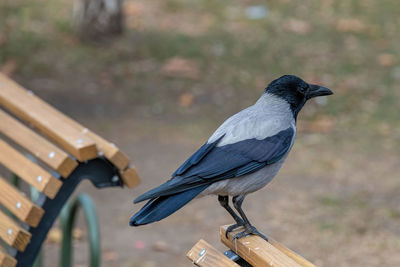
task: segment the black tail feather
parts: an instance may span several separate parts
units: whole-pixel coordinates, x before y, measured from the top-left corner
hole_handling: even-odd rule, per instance
[[[130,226],[136,226],[143,225],[158,221],[163,219],[170,215],[182,207],[208,187],[208,185],[202,185],[186,191],[179,193],[171,195],[158,197],[150,200],[135,214],[131,217],[130,222]]]

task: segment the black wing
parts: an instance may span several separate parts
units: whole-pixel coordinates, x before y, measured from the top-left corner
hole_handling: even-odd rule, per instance
[[[282,158],[289,149],[294,135],[294,129],[290,127],[274,135],[261,140],[255,139],[248,139],[239,142],[218,147],[217,145],[223,137],[212,143],[204,145],[195,153],[180,167],[174,173],[172,179],[140,196],[135,201],[135,203],[148,199],[174,194],[203,185],[252,173],[268,165],[276,162]]]

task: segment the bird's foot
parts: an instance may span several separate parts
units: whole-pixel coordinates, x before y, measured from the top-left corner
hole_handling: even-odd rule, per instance
[[[231,225],[227,228],[225,234],[226,238],[228,238],[228,234],[234,230],[242,226],[244,226],[244,222],[243,221],[239,221],[238,223]]]
[[[232,241],[234,241],[243,237],[250,235],[257,235],[267,241],[268,241],[268,238],[257,230],[255,227],[250,225],[249,227],[246,227],[244,231],[237,234],[233,237]]]

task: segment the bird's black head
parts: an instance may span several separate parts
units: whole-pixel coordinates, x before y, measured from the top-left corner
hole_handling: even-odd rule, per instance
[[[299,112],[306,102],[308,100],[314,97],[321,96],[330,95],[334,93],[327,88],[317,85],[309,84],[304,81],[300,78],[296,76],[292,75],[285,75],[271,82],[265,90],[266,93],[272,94],[281,98],[285,100],[289,103],[295,117],[296,119]]]

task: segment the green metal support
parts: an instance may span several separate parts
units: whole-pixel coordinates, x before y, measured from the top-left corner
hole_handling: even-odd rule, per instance
[[[61,257],[60,267],[71,267],[73,262],[72,245],[72,232],[74,228],[77,213],[79,206],[83,208],[89,235],[90,257],[90,267],[96,267],[100,266],[101,245],[100,238],[100,234],[97,216],[94,204],[90,197],[86,194],[80,194],[70,203],[65,205],[61,213],[62,240]]]

